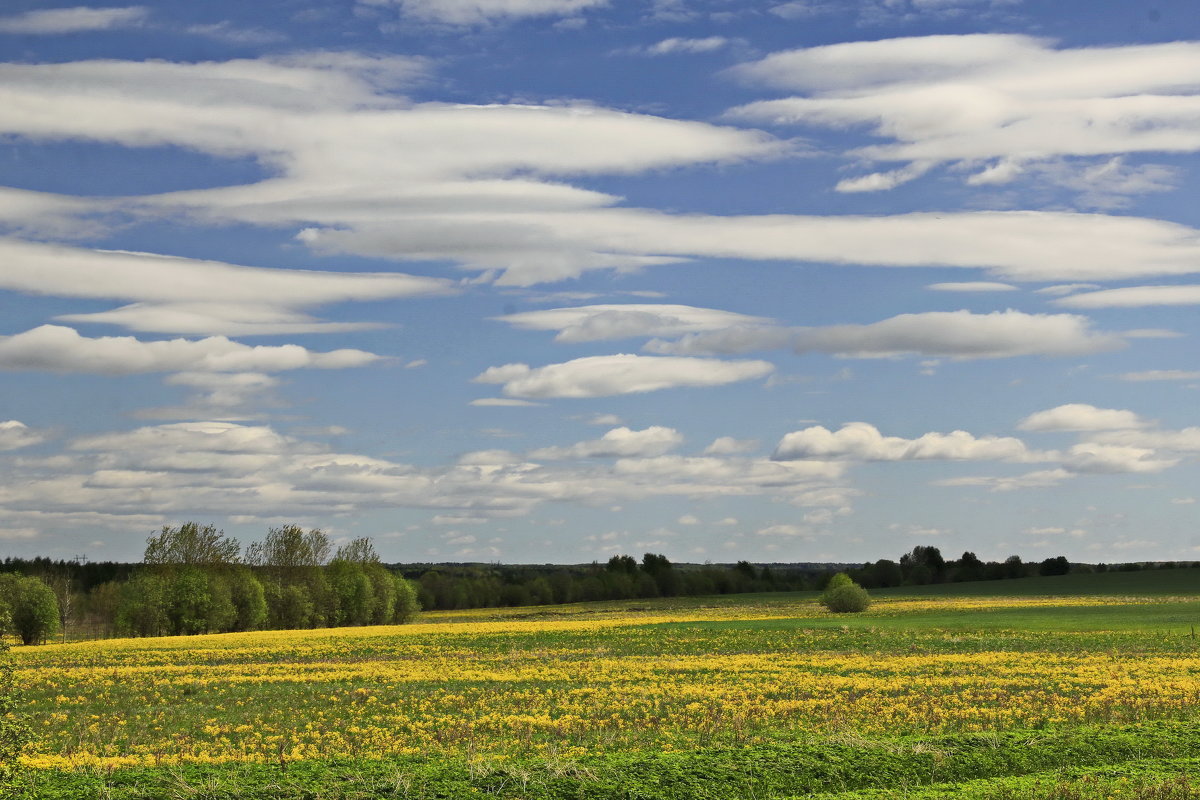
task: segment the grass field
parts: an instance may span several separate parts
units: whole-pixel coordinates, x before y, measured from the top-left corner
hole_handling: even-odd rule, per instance
[[[431,614],[408,626],[93,642],[13,650],[40,741],[30,757],[37,796],[48,798],[612,798],[1081,798],[1200,798],[1200,701],[1200,569],[1047,578],[889,590],[863,615],[829,615],[807,594],[752,595]]]

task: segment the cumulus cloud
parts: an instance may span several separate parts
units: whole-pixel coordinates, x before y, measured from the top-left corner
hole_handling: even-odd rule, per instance
[[[0,451],[15,450],[43,442],[45,438],[43,434],[33,430],[18,420],[0,421]]]
[[[547,459],[551,460],[620,457],[653,457],[663,455],[677,448],[683,441],[683,437],[676,429],[660,426],[652,426],[638,431],[625,427],[613,428],[598,439],[580,442],[567,447],[551,447],[534,450],[529,453],[530,459]]]
[[[668,304],[608,304],[549,309],[516,313],[494,318],[519,328],[530,330],[557,331],[556,341],[574,343],[646,336],[673,336],[699,331],[717,330],[742,325],[757,325],[771,323],[768,319],[720,310]]]
[[[886,142],[854,149],[849,154],[866,161],[909,162],[900,172],[948,162],[980,169],[974,183],[1005,181],[1019,173],[1021,162],[1152,152],[1195,152],[1200,146],[1195,107],[1197,79],[1200,75],[1200,42],[1181,42],[1058,50],[1050,41],[1021,35],[971,34],[929,36],[845,43],[780,52],[735,68],[734,73],[745,80],[803,93],[796,96],[747,104],[732,112],[740,118],[832,128],[867,127]],[[1074,179],[1086,193],[1098,186],[1107,193],[1154,191],[1164,188],[1169,176],[1109,160]],[[897,181],[879,180],[873,188],[887,189]]]
[[[1126,410],[1098,408],[1089,404],[1073,403],[1034,413],[1021,420],[1018,425],[1018,429],[1030,431],[1094,431],[1132,429],[1143,428],[1148,424],[1132,411]]]
[[[534,368],[522,363],[507,364],[488,369],[472,380],[481,383],[502,384],[504,395],[522,398],[574,398],[597,397],[639,393],[674,388],[709,387],[764,377],[774,370],[774,365],[764,361],[727,361],[712,359],[659,357],[618,354],[580,358],[571,361]]]
[[[751,452],[759,447],[758,439],[737,439],[733,437],[724,436],[716,439],[704,449],[704,455],[733,455]]]
[[[994,460],[1023,462],[1048,460],[1049,455],[1029,450],[1024,443],[1014,437],[978,436],[959,430],[947,434],[931,432],[915,439],[885,436],[874,426],[864,422],[851,422],[835,432],[819,425],[786,434],[778,444],[771,458],[781,461],[804,459],[823,459],[869,461],[946,460]]]
[[[80,6],[75,7],[35,10],[0,18],[0,33],[28,35],[53,35],[134,27],[144,23],[150,11],[143,6],[100,8]]]
[[[688,334],[675,341],[652,340],[646,347],[650,352],[695,355],[726,355],[787,346],[799,353],[820,352],[852,358],[887,358],[911,355],[945,357],[959,360],[1027,356],[1069,356],[1123,348],[1124,340],[1115,334],[1094,331],[1087,317],[1065,314],[1029,314],[1013,310],[980,314],[964,311],[903,314],[876,323],[839,325],[816,328],[736,327],[704,333]]]
[[[335,369],[362,366],[379,360],[379,356],[360,350],[344,349],[327,352],[314,352],[297,345],[265,346],[247,346],[219,336],[196,340],[176,339],[160,341],[144,341],[131,337],[84,337],[72,328],[53,325],[43,325],[20,334],[0,337],[0,370],[39,370],[117,375],[152,372],[198,371],[203,372],[270,372],[307,368]]]
[[[15,463],[10,459],[0,461],[0,526],[57,529],[72,522],[118,528],[148,527],[191,514],[303,518],[395,508],[435,509],[447,525],[523,515],[547,502],[569,502],[604,507],[627,501],[664,497],[768,497],[802,506],[822,507],[822,491],[848,496],[836,485],[844,470],[841,464],[820,461],[781,463],[764,459],[666,456],[620,458],[614,463],[593,461],[540,465],[507,450],[470,453],[450,464],[420,467],[360,454],[335,451],[323,444],[280,433],[269,426],[209,421],[155,425],[76,438],[62,456]]]
[[[1053,301],[1058,305],[1067,307],[1089,309],[1123,307],[1200,305],[1200,285],[1158,285],[1129,287],[1089,292],[1067,296]]]

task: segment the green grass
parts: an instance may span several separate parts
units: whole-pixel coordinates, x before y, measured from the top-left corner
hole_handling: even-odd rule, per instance
[[[1034,796],[1013,793],[1088,778],[1115,783],[1129,777],[1165,782],[1200,765],[1200,724],[1175,722],[1051,732],[1015,731],[1005,733],[875,739],[848,737],[764,743],[746,747],[705,749],[676,753],[619,753],[574,759],[536,758],[511,761],[407,758],[249,765],[197,766],[41,775],[32,788],[44,800],[142,800],[149,797],[266,800],[297,798],[449,798],[488,797],[515,800],[726,800],[730,798],[822,798],[947,797],[1010,798]]]
[[[849,729],[825,733],[766,726],[744,739],[716,737],[672,753],[632,740],[570,758],[519,751],[504,757],[486,750],[368,760],[340,759],[288,763],[201,765],[92,771],[35,773],[31,796],[53,800],[249,800],[495,797],[510,800],[681,800],[713,798],[856,800],[964,798],[984,800],[1200,800],[1200,788],[1188,776],[1200,775],[1200,709],[1184,708],[1134,722],[931,735],[909,730],[866,736]],[[515,659],[568,650],[582,660],[602,651],[608,658],[703,654],[716,660],[735,654],[956,654],[982,652],[1028,653],[1031,659],[1082,653],[1106,653],[1122,658],[1200,654],[1192,626],[1200,627],[1200,570],[1176,569],[901,588],[872,593],[877,597],[929,599],[960,597],[1063,597],[1063,604],[947,610],[917,604],[898,614],[883,603],[864,614],[778,619],[637,624],[597,630],[447,634],[462,655],[489,653]],[[751,607],[766,614],[817,595],[788,593],[621,602],[450,615],[454,619],[512,618],[538,620],[637,609],[651,612],[706,607]],[[363,639],[337,646],[337,657],[349,661],[396,658],[407,645],[399,640]],[[197,694],[176,699],[175,726],[186,727],[193,709],[198,718],[217,715],[224,699]],[[285,716],[304,706],[301,696],[264,695],[245,700],[276,705]],[[82,651],[61,651],[57,664],[87,667],[91,659]],[[318,694],[346,688],[332,684],[307,687]],[[483,683],[455,691],[504,691]],[[202,656],[216,664],[223,658],[218,647]],[[435,692],[443,686],[415,684],[413,690]],[[1096,597],[1095,604],[1077,605],[1079,597]],[[153,658],[140,653],[138,663],[154,664]]]

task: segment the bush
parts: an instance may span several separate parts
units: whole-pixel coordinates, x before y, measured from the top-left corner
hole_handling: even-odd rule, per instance
[[[836,613],[853,613],[865,611],[869,606],[871,601],[868,592],[843,573],[839,573],[830,580],[828,587],[818,600],[829,610]]]

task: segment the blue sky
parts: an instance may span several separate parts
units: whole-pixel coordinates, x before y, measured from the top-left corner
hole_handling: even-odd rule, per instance
[[[0,552],[136,560],[150,531],[187,520],[215,523],[246,542],[285,522],[325,528],[336,538],[373,536],[384,559],[571,563],[653,551],[681,561],[874,560],[933,543],[947,553],[1106,561],[1198,558],[1200,217],[1193,172],[1200,141],[1200,27],[1190,4],[1035,4],[1009,0],[864,0],[860,2],[606,2],[602,0],[365,0],[59,7],[6,3],[0,27]]]

